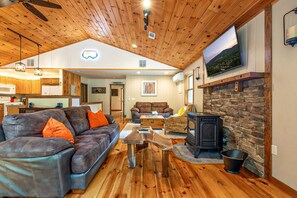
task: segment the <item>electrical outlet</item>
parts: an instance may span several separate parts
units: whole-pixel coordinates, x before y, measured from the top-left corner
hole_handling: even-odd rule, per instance
[[[271,148],[272,153],[273,155],[277,155],[277,146],[276,145],[272,145]]]

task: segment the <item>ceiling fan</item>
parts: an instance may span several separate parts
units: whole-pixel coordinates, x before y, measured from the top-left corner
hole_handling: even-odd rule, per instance
[[[54,3],[48,2],[50,1],[38,0],[0,0],[0,8],[3,7],[9,6],[18,3],[22,3],[24,7],[28,9],[31,12],[41,19],[45,21],[48,21],[48,19],[38,10],[32,5],[30,4],[33,4],[39,6],[50,8],[60,9],[63,8],[59,5]]]

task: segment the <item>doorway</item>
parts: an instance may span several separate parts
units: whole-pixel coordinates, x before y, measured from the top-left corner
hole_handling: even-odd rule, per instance
[[[88,84],[81,83],[81,101],[80,99],[82,105],[82,103],[87,103],[88,101]]]
[[[119,119],[119,120],[123,121],[124,117],[124,84],[110,84],[110,114],[113,115],[115,119]]]

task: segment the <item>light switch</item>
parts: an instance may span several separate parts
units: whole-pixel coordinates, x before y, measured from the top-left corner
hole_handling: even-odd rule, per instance
[[[271,147],[272,153],[273,155],[277,155],[277,146],[276,145],[272,145]]]

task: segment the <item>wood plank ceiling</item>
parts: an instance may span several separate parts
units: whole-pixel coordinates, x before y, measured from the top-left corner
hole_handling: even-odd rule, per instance
[[[142,2],[138,0],[52,0],[51,2],[58,3],[62,6],[63,10],[50,9],[36,6],[50,21],[44,22],[36,17],[25,9],[21,4],[16,4],[8,7],[0,8],[0,66],[8,64],[19,60],[19,37],[5,29],[10,28],[42,44],[41,52],[46,52],[55,49],[90,38],[158,61],[175,67],[181,69],[185,68],[199,57],[206,46],[233,24],[241,25],[258,13],[267,5],[275,0],[158,0],[151,0],[151,14],[149,17],[149,25],[148,30],[156,33],[156,40],[150,40],[147,36],[148,32],[144,30],[143,11]],[[33,44],[27,41],[23,40],[23,57],[30,57],[37,54],[37,47]],[[136,44],[139,48],[133,49],[131,44]]]

